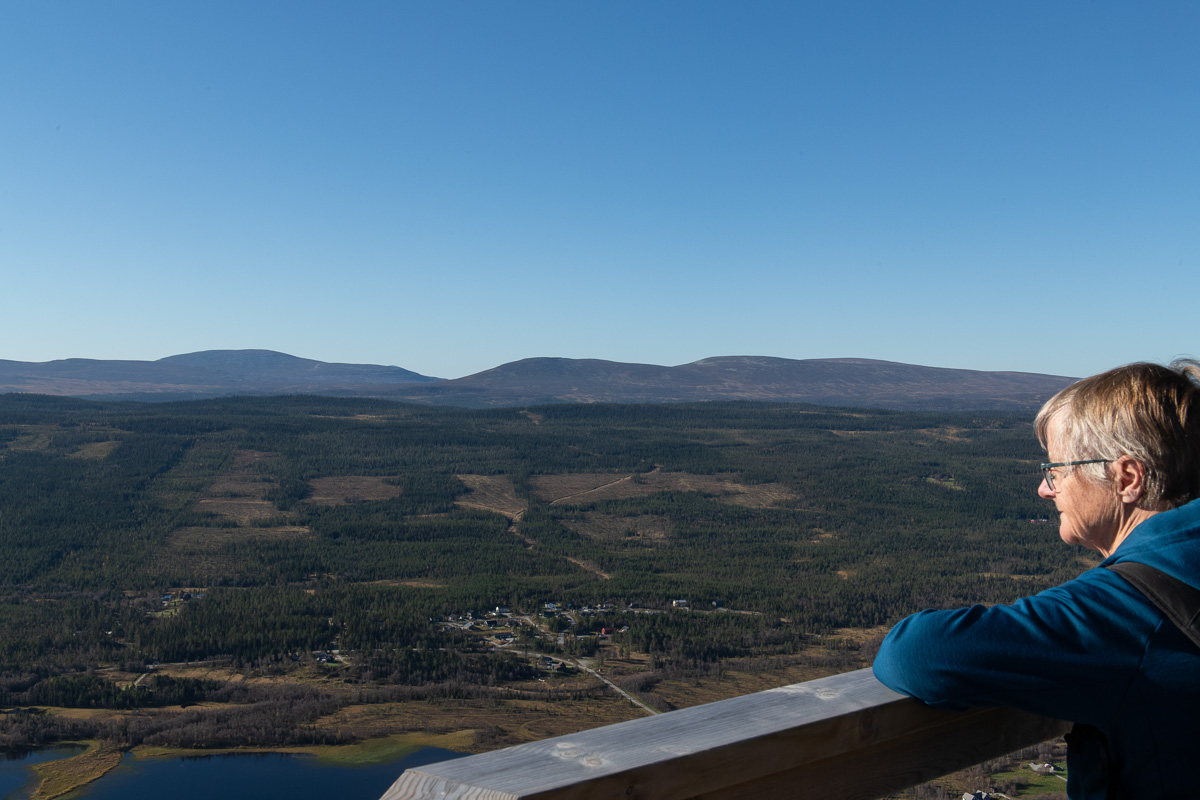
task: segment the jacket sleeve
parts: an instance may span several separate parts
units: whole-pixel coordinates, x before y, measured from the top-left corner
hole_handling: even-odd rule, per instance
[[[888,634],[873,665],[875,676],[887,686],[936,707],[1010,706],[1046,716],[1103,726],[1111,718],[1138,673],[1146,643],[1162,619],[1137,591],[1107,570],[1091,570],[1079,579],[1005,606],[922,611],[901,621]]]

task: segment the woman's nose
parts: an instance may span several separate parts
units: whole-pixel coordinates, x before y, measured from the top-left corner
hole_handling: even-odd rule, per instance
[[[1045,478],[1044,477],[1038,488],[1038,492],[1039,496],[1045,499],[1051,499],[1055,496],[1055,492],[1049,487]]]

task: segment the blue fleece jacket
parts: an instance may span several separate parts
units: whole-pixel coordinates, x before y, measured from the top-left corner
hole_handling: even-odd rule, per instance
[[[937,707],[1008,706],[1081,724],[1069,745],[1068,793],[1072,800],[1103,798],[1194,798],[1200,795],[1200,651],[1135,588],[1111,570],[1095,567],[1074,580],[1009,605],[919,612],[901,621],[889,632],[872,667],[883,684]],[[1155,515],[1134,529],[1102,566],[1123,561],[1147,563],[1195,587],[1200,587],[1200,503],[1199,499],[1177,509]]]

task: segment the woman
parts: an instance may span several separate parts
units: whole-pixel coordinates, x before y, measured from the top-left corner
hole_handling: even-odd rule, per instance
[[[900,622],[887,636],[873,666],[882,683],[936,707],[1008,706],[1077,723],[1068,738],[1068,796],[1073,800],[1101,798],[1195,798],[1200,784],[1200,649],[1133,585],[1108,566],[1122,562],[1145,563],[1193,587],[1200,587],[1200,362],[1185,360],[1170,365],[1132,364],[1079,381],[1049,400],[1036,417],[1037,435],[1049,458],[1038,494],[1054,502],[1060,514],[1060,538],[1100,552],[1103,563],[1074,580],[1008,606],[923,611]]]

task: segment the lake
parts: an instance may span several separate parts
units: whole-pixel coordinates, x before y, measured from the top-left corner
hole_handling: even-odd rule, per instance
[[[81,800],[234,800],[265,798],[363,800],[377,800],[405,769],[457,757],[463,754],[436,748],[424,748],[396,761],[357,767],[325,765],[311,757],[280,754],[241,754],[191,758],[136,759],[126,754],[120,766],[73,796]],[[31,764],[77,754],[81,750],[61,747],[43,749],[23,756],[0,761],[0,800],[27,800],[35,785]]]

